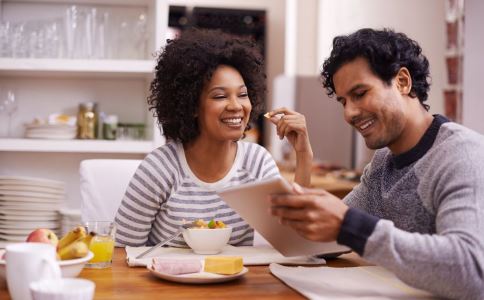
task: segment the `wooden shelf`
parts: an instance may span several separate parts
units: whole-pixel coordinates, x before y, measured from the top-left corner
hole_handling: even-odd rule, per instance
[[[40,59],[18,58],[0,58],[0,75],[17,76],[39,76],[43,77],[47,76],[52,77],[59,76],[66,77],[64,76],[87,77],[108,77],[112,78],[121,77],[148,78],[153,76],[155,64],[154,60],[105,60],[83,59]]]
[[[69,153],[149,153],[156,147],[154,141],[119,141],[97,140],[53,140],[31,139],[0,139],[0,151],[7,152],[46,152]]]

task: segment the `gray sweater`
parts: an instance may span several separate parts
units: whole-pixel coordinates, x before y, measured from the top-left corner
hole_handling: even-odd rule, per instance
[[[361,183],[343,200],[351,207],[344,219],[342,229],[338,237],[338,242],[350,247],[369,261],[391,270],[402,280],[410,285],[444,297],[464,299],[484,299],[484,137],[473,131],[437,115],[429,128],[418,144],[408,152],[394,157],[388,149],[377,150],[369,166],[365,168]]]

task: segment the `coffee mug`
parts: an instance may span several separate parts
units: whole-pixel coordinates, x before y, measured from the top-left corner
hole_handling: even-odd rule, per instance
[[[44,243],[18,243],[6,246],[6,272],[7,284],[10,295],[13,300],[31,300],[30,283],[41,279],[60,278],[61,274],[60,268],[56,258],[56,249],[53,245]]]

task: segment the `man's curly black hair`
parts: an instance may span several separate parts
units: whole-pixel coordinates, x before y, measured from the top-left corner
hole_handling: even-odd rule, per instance
[[[209,82],[216,68],[220,65],[228,65],[235,68],[241,75],[247,88],[252,108],[249,123],[259,116],[262,108],[264,94],[266,89],[263,59],[260,50],[252,40],[227,34],[219,30],[188,29],[175,39],[167,41],[167,44],[158,58],[155,73],[155,78],[151,83],[148,100],[149,108],[162,127],[165,137],[170,140],[188,143],[194,140],[200,133],[196,117],[199,107],[199,98],[205,84]]]
[[[333,77],[342,65],[355,59],[361,57],[365,58],[368,62],[373,73],[389,86],[401,67],[405,67],[408,69],[412,79],[412,87],[409,95],[413,98],[417,97],[424,108],[428,110],[430,106],[424,103],[428,97],[428,91],[430,86],[429,65],[427,58],[422,54],[422,50],[416,41],[412,40],[402,33],[397,33],[390,29],[377,30],[365,28],[346,36],[338,36],[333,39],[333,48],[329,58],[325,60],[321,74],[323,82],[323,86],[327,89],[327,94],[332,97],[335,93]]]

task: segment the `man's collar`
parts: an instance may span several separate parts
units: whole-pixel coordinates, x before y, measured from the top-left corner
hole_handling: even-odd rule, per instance
[[[417,144],[411,149],[401,154],[393,156],[392,160],[394,164],[397,169],[401,169],[413,163],[418,160],[425,155],[427,151],[431,148],[436,138],[440,128],[443,123],[450,122],[446,117],[436,114],[438,115],[434,115],[434,119],[422,137]]]

